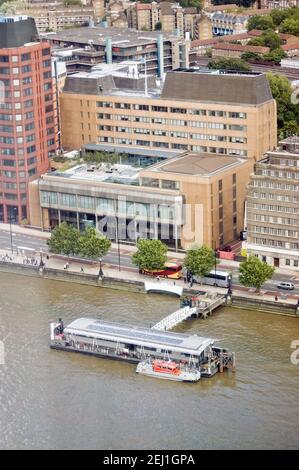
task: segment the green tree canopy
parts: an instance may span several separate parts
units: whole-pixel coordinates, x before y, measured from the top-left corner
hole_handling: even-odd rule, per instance
[[[207,66],[211,69],[233,70],[236,71],[250,71],[251,69],[249,65],[244,61],[242,59],[236,58],[229,58],[223,57],[215,59],[214,59],[209,62]]]
[[[288,18],[284,20],[280,26],[279,30],[284,33],[293,34],[291,35],[299,36],[299,19],[292,18]]]
[[[239,269],[240,273],[239,277],[241,285],[248,287],[254,287],[258,293],[265,281],[271,278],[275,270],[275,268],[267,264],[251,254],[247,260],[241,263]]]
[[[268,53],[263,55],[263,59],[268,60],[275,63],[277,65],[279,65],[281,61],[282,58],[286,57],[286,54],[282,49],[278,48],[279,49],[274,49]]]
[[[132,259],[133,264],[137,265],[141,269],[147,269],[151,270],[158,269],[162,269],[167,261],[167,246],[163,242],[159,240],[145,239],[140,239],[137,244],[137,251],[133,254]]]
[[[197,276],[202,277],[208,273],[212,269],[215,264],[215,255],[214,250],[204,245],[201,246],[195,245],[187,251],[186,257],[184,263],[185,268],[192,274]]]
[[[288,19],[288,13],[287,9],[281,10],[277,8],[274,8],[270,13],[270,15],[274,24],[276,27],[280,25],[287,17]]]
[[[299,104],[293,104],[291,100],[292,93],[292,89],[289,81],[286,76],[269,73],[268,72],[267,76],[271,89],[273,97],[276,101],[277,105],[277,116],[278,128],[280,129],[284,127],[288,121],[293,120],[298,122],[299,114]]]
[[[250,51],[242,53],[241,58],[243,60],[248,61],[252,60],[254,61],[258,61],[262,60],[262,56],[259,54],[255,52],[251,52]]]
[[[259,15],[256,15],[249,18],[247,26],[248,31],[255,29],[263,30],[274,29],[274,24],[272,19],[271,16],[267,15],[263,16]]]
[[[78,254],[85,257],[95,259],[103,257],[107,254],[111,246],[111,242],[108,238],[103,235],[101,235],[97,232],[95,228],[89,227],[84,231],[79,238],[78,249]]]
[[[63,254],[69,256],[78,252],[79,231],[71,225],[66,223],[67,222],[62,222],[60,225],[54,228],[49,239],[48,238],[47,243],[51,252],[59,254]]]

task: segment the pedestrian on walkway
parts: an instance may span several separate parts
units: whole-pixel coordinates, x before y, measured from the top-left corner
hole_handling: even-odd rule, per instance
[[[80,271],[82,273],[84,273],[84,269],[82,265]]]
[[[278,297],[276,293],[275,297],[275,301],[278,301]]]

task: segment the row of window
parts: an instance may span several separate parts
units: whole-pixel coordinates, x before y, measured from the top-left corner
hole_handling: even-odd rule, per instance
[[[273,227],[254,226],[253,229],[254,232],[257,233],[269,234],[274,235],[288,237],[298,237],[298,233],[297,231],[284,229]]]
[[[30,52],[26,52],[28,53],[24,53],[19,56],[15,55],[11,56],[11,59],[13,63],[15,63],[19,61],[19,59],[23,62],[31,59],[31,56]],[[9,63],[10,59],[10,56],[8,55],[0,55],[0,63]],[[43,56],[47,56],[50,55],[50,48],[46,48],[42,50],[42,54]]]
[[[175,210],[173,206],[161,204],[137,203],[131,201],[117,200],[87,196],[83,196],[79,195],[62,193],[56,193],[48,191],[41,191],[40,196],[41,200],[41,204],[59,205],[68,207],[85,209],[99,212],[106,215],[115,215],[115,211],[119,214],[135,217],[137,215],[147,217],[153,216],[153,206],[158,217],[164,220],[173,219]]]
[[[97,116],[98,119],[102,119],[118,121],[131,122],[138,122],[149,123],[168,126],[171,127],[175,126],[186,127],[192,127],[213,129],[230,130],[239,131],[243,132],[247,131],[247,126],[243,125],[233,124],[226,124],[217,122],[197,121],[189,121],[177,120],[162,118],[156,118],[134,116],[122,115],[112,115],[108,114],[98,113]],[[83,117],[83,113],[81,113],[81,117]]]
[[[291,218],[278,217],[260,214],[254,214],[254,219],[255,221],[272,223],[286,225],[291,225],[298,226],[299,224],[299,220],[296,218],[293,219]]]
[[[220,110],[189,109],[185,108],[163,106],[149,105],[143,105],[124,103],[115,103],[109,102],[100,101],[96,102],[96,107],[107,108],[121,109],[132,110],[138,110],[167,113],[184,114],[198,115],[216,117],[227,117],[236,119],[246,119],[248,114],[241,112],[227,112]],[[81,99],[81,106],[83,106],[83,102]]]
[[[299,214],[299,208],[297,207],[292,207],[275,205],[265,204],[260,204],[257,203],[253,204],[254,209],[258,209],[261,210],[279,212],[286,213]]]
[[[12,178],[16,179],[17,175],[16,171],[4,170],[2,170],[1,173],[3,177]],[[28,176],[32,176],[36,174],[37,172],[36,168],[31,168],[33,169],[28,170]],[[20,178],[25,178],[26,176],[26,175],[25,171],[19,171],[18,173]]]
[[[296,179],[294,178],[299,179],[299,173],[294,171],[286,171],[270,170],[266,169],[268,170],[262,169],[264,170],[260,171],[258,169],[257,173],[258,175],[267,176],[278,178],[279,177],[281,178]]]
[[[177,131],[155,130],[151,130],[147,128],[132,128],[115,126],[99,125],[97,127],[99,131],[111,132],[116,131],[116,132],[131,133],[147,135],[163,136],[167,137],[182,138],[188,139],[189,138],[196,140],[204,140],[225,142],[227,141],[233,143],[247,143],[247,139],[245,137],[227,136],[212,134],[194,134],[186,132]]]
[[[262,199],[266,199],[280,201],[292,202],[296,203],[299,202],[299,197],[297,196],[287,195],[283,195],[271,193],[262,193],[254,192],[253,195],[254,198]]]
[[[278,183],[270,181],[264,181],[256,180],[253,182],[253,186],[256,187],[270,188],[275,189],[284,190],[299,191],[299,185],[288,184],[284,183]],[[297,176],[299,180],[299,172]]]
[[[17,165],[20,167],[24,166],[25,164],[25,160],[23,159],[18,160],[6,159],[2,159],[4,160],[0,160],[0,164],[4,165],[2,166],[16,167]],[[35,164],[37,161],[36,156],[33,156],[27,159],[27,164],[30,165]]]
[[[117,138],[102,136],[98,137],[98,142],[103,143],[111,143],[123,145],[137,145],[145,147],[162,148],[168,149],[189,150],[206,153],[213,153],[223,155],[232,155],[244,157],[247,156],[247,151],[242,149],[235,149],[229,148],[200,146],[175,143],[163,142],[152,141],[146,140],[133,140],[126,138]],[[82,140],[84,140],[84,136],[82,134]]]
[[[268,238],[255,238],[254,236],[253,241],[254,243],[258,245],[262,245],[266,246],[282,248],[290,248],[295,250],[299,249],[299,243],[292,243],[286,242],[279,240],[272,240]]]

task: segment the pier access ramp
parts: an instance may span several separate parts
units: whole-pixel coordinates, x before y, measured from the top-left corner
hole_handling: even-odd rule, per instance
[[[196,307],[192,307],[186,306],[174,312],[163,319],[157,323],[152,327],[152,329],[165,331],[169,330],[173,328],[178,324],[187,319],[191,317],[192,315],[197,313],[197,309]]]

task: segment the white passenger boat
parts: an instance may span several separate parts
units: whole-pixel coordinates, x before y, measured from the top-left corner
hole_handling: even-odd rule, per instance
[[[174,381],[192,382],[196,382],[200,379],[201,375],[199,370],[178,364],[174,361],[154,360],[152,361],[142,361],[137,365],[136,372],[145,375],[157,378],[166,379]]]

